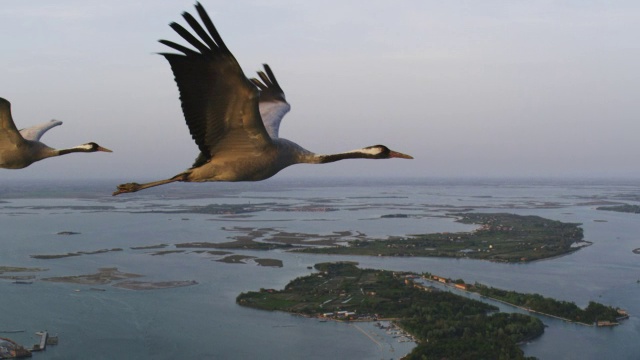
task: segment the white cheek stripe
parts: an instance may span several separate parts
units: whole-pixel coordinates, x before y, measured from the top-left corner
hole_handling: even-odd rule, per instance
[[[364,149],[359,149],[346,152],[349,153],[363,153],[371,155],[377,155],[381,153],[380,149],[374,148],[362,148]]]
[[[77,149],[81,149],[90,150],[92,149],[92,146],[88,144],[82,144],[84,145],[80,145],[73,148]]]

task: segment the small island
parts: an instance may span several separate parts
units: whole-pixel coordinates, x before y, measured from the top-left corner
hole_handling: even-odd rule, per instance
[[[622,204],[623,205],[605,206],[597,207],[596,210],[610,211],[621,212],[629,213],[640,214],[640,206],[638,205]]]
[[[114,252],[123,251],[123,248],[114,248],[110,249],[102,249],[94,251],[82,251],[63,254],[31,255],[31,258],[48,260],[55,259],[78,256],[87,255],[100,254],[110,252]]]
[[[25,267],[5,266],[0,266],[0,276],[4,273],[33,272],[39,272],[48,271],[48,269],[44,268],[33,268]]]
[[[583,230],[576,223],[565,223],[536,216],[526,216],[504,213],[459,213],[450,215],[458,217],[458,222],[469,224],[476,224],[481,226],[471,232],[412,235],[405,237],[393,237],[382,240],[367,240],[357,239],[348,241],[346,245],[339,245],[328,247],[309,247],[293,251],[314,253],[380,256],[409,256],[471,258],[502,262],[528,262],[571,253],[591,243],[583,240]]]
[[[97,273],[84,275],[70,276],[44,278],[41,280],[45,281],[63,283],[70,283],[84,285],[102,285],[110,283],[113,281],[122,280],[133,278],[142,277],[143,275],[122,272],[113,266],[108,268],[100,268]]]
[[[194,280],[178,281],[169,281],[153,282],[135,281],[129,279],[143,277],[143,275],[123,272],[114,267],[108,268],[100,268],[97,273],[84,275],[43,278],[42,280],[51,282],[64,283],[69,283],[81,285],[104,285],[109,284],[115,281],[121,281],[111,285],[115,287],[133,290],[151,290],[171,288],[189,286],[199,284]],[[98,288],[92,288],[89,290],[98,291],[104,291],[104,289]]]
[[[130,249],[135,250],[139,250],[156,249],[160,249],[165,248],[169,246],[168,244],[155,244],[157,245],[138,246],[134,246],[130,247]]]
[[[24,274],[26,273],[30,273],[47,271],[49,269],[39,268],[16,267],[8,266],[0,266],[0,279],[13,280],[14,284],[31,284],[32,280],[37,277],[33,274]],[[5,273],[12,273],[6,276]],[[19,275],[14,273],[22,273]]]
[[[277,259],[257,258],[253,256],[243,255],[239,255],[228,255],[223,258],[215,261],[231,264],[246,264],[246,260],[251,260],[260,266],[267,267],[283,267],[283,262]]]
[[[57,235],[68,236],[74,235],[78,235],[80,234],[79,232],[69,231],[61,231],[57,233]]]
[[[114,287],[132,290],[152,290],[172,288],[188,286],[196,285],[198,284],[195,280],[177,281],[151,282],[147,282],[131,280],[127,280],[111,285]]]

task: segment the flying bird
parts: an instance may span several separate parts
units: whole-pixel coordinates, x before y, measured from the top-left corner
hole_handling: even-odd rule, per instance
[[[137,191],[156,186],[174,182],[235,181],[257,181],[269,178],[288,166],[301,163],[317,164],[328,163],[346,159],[379,159],[396,158],[413,159],[408,155],[394,151],[381,144],[336,154],[316,154],[287,139],[280,138],[278,133],[281,120],[291,108],[270,67],[265,64],[264,71],[257,72],[260,79],[246,77],[238,63],[222,39],[201,3],[196,3],[195,7],[204,27],[188,12],[182,13],[183,17],[199,39],[181,25],[174,22],[169,26],[196,50],[167,40],[158,41],[180,53],[161,53],[169,62],[179,90],[182,109],[189,130],[200,151],[192,167],[170,178],[142,184],[134,183],[120,184],[113,195]]]
[[[77,152],[112,152],[111,150],[104,148],[93,142],[80,145],[75,147],[63,149],[55,149],[50,147],[39,141],[44,133],[54,127],[62,124],[62,121],[54,120],[28,128],[19,130],[16,127],[11,115],[11,106],[10,102],[0,97],[0,168],[11,169],[20,169],[28,166],[35,162],[51,157],[59,156]]]

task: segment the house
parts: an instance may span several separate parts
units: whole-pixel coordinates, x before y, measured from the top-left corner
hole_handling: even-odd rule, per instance
[[[468,286],[467,284],[455,284],[454,287],[463,290],[467,290]]]

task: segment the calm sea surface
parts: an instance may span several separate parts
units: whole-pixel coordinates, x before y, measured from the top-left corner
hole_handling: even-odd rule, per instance
[[[61,343],[33,356],[39,359],[397,359],[410,352],[414,344],[401,342],[369,323],[350,324],[318,321],[278,312],[260,311],[237,306],[234,299],[240,292],[269,288],[281,288],[292,279],[313,272],[307,268],[321,261],[357,260],[362,267],[435,273],[439,275],[522,292],[533,292],[586,306],[590,300],[627,309],[632,316],[615,328],[585,327],[541,316],[547,327],[543,336],[522,346],[525,353],[543,359],[640,359],[640,256],[631,251],[640,247],[640,215],[595,210],[602,203],[640,204],[640,186],[630,181],[547,181],[371,180],[363,184],[353,180],[271,180],[261,183],[168,185],[135,194],[110,197],[116,183],[12,182],[0,184],[0,266],[43,267],[31,285],[14,284],[10,279],[0,279],[0,331],[25,329],[25,333],[0,333],[28,347],[37,342],[35,331],[45,330],[58,335]],[[465,210],[530,214],[567,222],[581,223],[586,239],[594,244],[568,256],[526,264],[509,265],[470,260],[303,255],[277,251],[231,251],[235,254],[282,260],[284,267],[264,267],[251,260],[239,265],[217,261],[224,256],[189,251],[152,256],[158,250],[177,250],[173,244],[185,242],[229,242],[255,228],[304,234],[311,239],[343,232],[375,239],[419,233],[469,231],[475,226],[456,223],[449,213]],[[136,280],[153,282],[195,280],[195,286],[143,291],[128,290],[105,285],[85,285],[40,281],[47,277],[92,274],[105,267],[117,267],[120,271],[144,275]],[[197,214],[192,210],[205,205],[240,205],[257,210],[235,216],[224,214]],[[80,252],[89,254],[55,259],[34,259],[30,255],[52,255]],[[164,249],[131,249],[166,243]],[[407,214],[407,218],[380,218],[392,214]],[[90,254],[101,249],[121,250]],[[502,304],[502,311],[517,311]],[[58,235],[65,231],[79,233],[74,235]]]

